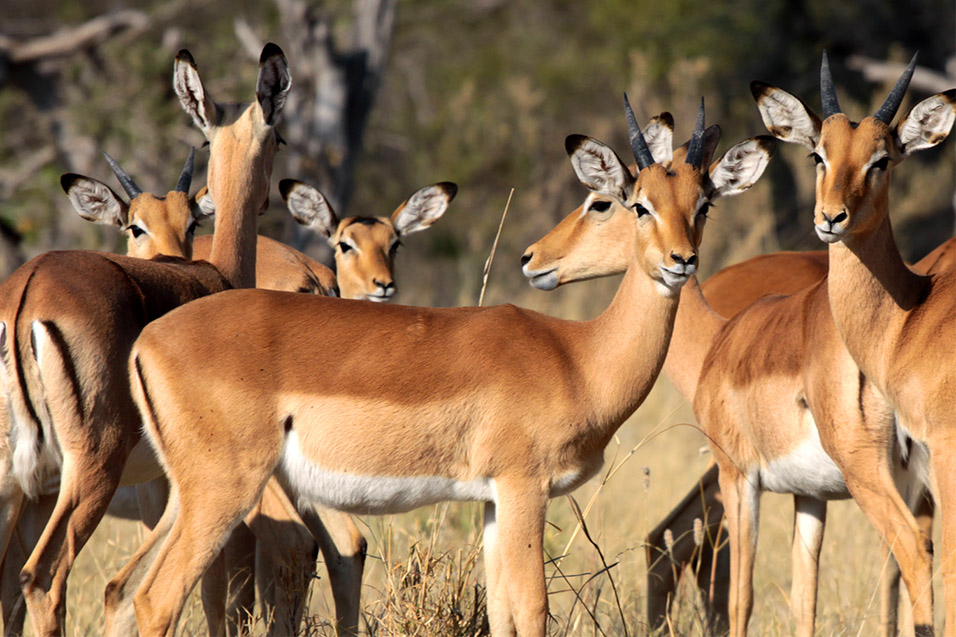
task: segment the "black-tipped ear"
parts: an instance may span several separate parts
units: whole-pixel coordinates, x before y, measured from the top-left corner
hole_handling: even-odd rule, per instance
[[[70,190],[73,186],[78,180],[83,178],[82,176],[74,173],[67,173],[62,175],[60,179],[60,183],[61,187],[66,194],[69,194]]]
[[[570,156],[588,140],[587,136],[576,134],[571,134],[566,137],[565,144],[565,148],[568,155]]]
[[[454,199],[457,194],[458,190],[458,185],[453,182],[440,182],[436,184],[435,183],[435,187],[440,189],[444,192],[448,199],[449,203]]]
[[[755,80],[750,82],[750,89],[754,99],[759,102],[761,98],[769,94],[775,87],[765,82]]]
[[[189,51],[184,48],[179,51],[176,56],[175,60],[179,62],[185,63],[189,65],[194,69],[198,69],[195,61],[193,57]]]
[[[273,43],[267,43],[260,54],[260,63],[259,76],[257,82],[257,100],[261,108],[266,125],[273,126],[277,122],[279,114],[284,106],[292,82],[287,61],[280,47]]]
[[[274,56],[279,56],[285,58],[284,53],[280,47],[276,43],[268,42],[263,48],[260,55],[259,63],[264,64],[270,58]]]
[[[279,190],[283,200],[287,202],[290,193],[295,186],[303,183],[299,181],[292,179],[284,179],[279,181]]]

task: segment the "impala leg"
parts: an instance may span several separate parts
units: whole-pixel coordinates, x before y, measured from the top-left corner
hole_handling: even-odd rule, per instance
[[[169,534],[180,509],[178,493],[171,491],[162,515],[158,522],[146,537],[143,543],[124,567],[107,585],[105,595],[105,623],[107,635],[118,637],[135,634],[137,629],[135,611],[133,605],[133,596],[146,576],[165,540]]]
[[[67,577],[76,557],[102,518],[117,487],[119,477],[116,471],[107,467],[122,467],[125,461],[124,453],[114,453],[106,457],[76,457],[64,451],[60,490],[53,513],[37,545],[27,561],[21,574],[20,581],[34,630],[37,635],[62,634],[64,630]]]
[[[231,636],[246,634],[255,613],[255,586],[256,538],[245,524],[240,524],[232,530],[223,549],[227,590],[225,614],[227,634]]]
[[[497,586],[506,588],[515,628],[522,637],[545,636],[548,615],[548,603],[544,575],[543,550],[543,532],[548,495],[543,487],[525,479],[496,479],[497,495],[495,506],[496,546],[500,570],[497,576]]]
[[[483,549],[485,562],[486,580],[487,610],[490,628],[492,635],[515,635],[515,628],[506,585],[502,579],[502,572],[503,566],[501,561],[495,503],[487,502],[484,508],[483,539]]]
[[[796,635],[804,637],[812,637],[814,630],[819,562],[819,557],[824,534],[827,505],[825,501],[794,495],[794,522],[792,556],[793,568],[791,599],[792,612],[796,622]]]
[[[345,513],[312,505],[299,511],[304,522],[314,538],[318,541],[328,572],[336,610],[337,634],[349,636],[358,634],[359,617],[361,608],[361,592],[362,578],[367,550],[367,542],[350,515]]]
[[[721,464],[719,480],[724,502],[731,559],[731,583],[728,604],[730,631],[731,637],[739,637],[747,634],[747,628],[753,607],[753,572],[758,533],[759,493],[756,487],[731,464]]]
[[[212,637],[224,637],[227,631],[226,624],[226,612],[228,593],[228,577],[227,573],[225,551],[221,550],[202,576],[201,581],[201,601],[207,625],[208,634]]]
[[[880,581],[880,624],[882,637],[896,637],[898,630],[899,591],[901,572],[890,546],[885,542],[881,542],[881,555],[884,566]]]
[[[949,637],[956,635],[956,454],[956,440],[947,438],[941,441],[931,440],[933,470],[936,476],[938,495],[937,503],[940,513],[942,533],[941,542],[941,569],[943,577],[945,606],[945,634]]]
[[[3,557],[2,576],[0,587],[0,604],[2,604],[4,635],[18,635],[22,633],[26,615],[26,607],[22,592],[18,584],[19,575],[29,555],[37,544],[44,529],[51,516],[57,500],[57,494],[41,495],[35,500],[23,500],[16,523],[12,538]]]

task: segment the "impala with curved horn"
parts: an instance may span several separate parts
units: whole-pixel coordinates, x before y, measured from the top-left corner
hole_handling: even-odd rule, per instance
[[[49,252],[28,262],[0,285],[0,340],[3,344],[3,374],[10,407],[15,472],[25,491],[33,493],[49,472],[59,469],[60,489],[55,509],[21,574],[21,584],[36,634],[59,634],[64,632],[66,579],[76,555],[98,524],[120,479],[139,481],[161,473],[150,451],[140,445],[142,422],[130,398],[126,367],[131,344],[147,322],[189,300],[250,281],[255,271],[255,232],[260,205],[267,199],[272,158],[276,148],[275,123],[290,85],[287,62],[278,46],[268,43],[261,54],[256,101],[243,105],[216,105],[206,94],[188,104],[210,142],[209,192],[222,212],[216,219],[216,237],[210,263],[189,263],[173,260],[145,260],[88,251]],[[195,97],[198,78],[192,57],[184,49],[176,58],[177,76]],[[112,590],[107,598],[115,603],[118,591]]]
[[[250,508],[274,470],[289,493],[349,511],[371,513],[403,511],[441,500],[485,501],[485,547],[490,625],[494,634],[544,635],[548,615],[541,542],[548,498],[571,491],[600,469],[605,445],[624,419],[644,400],[663,362],[681,286],[693,270],[703,226],[702,208],[710,199],[740,191],[725,179],[711,189],[699,165],[685,163],[671,171],[650,163],[634,178],[612,150],[593,139],[572,135],[566,142],[575,171],[586,185],[618,199],[638,215],[635,257],[611,306],[593,322],[564,321],[514,307],[428,309],[358,303],[259,290],[235,291],[186,306],[146,328],[134,348],[129,367],[138,403],[172,484],[171,505],[126,569],[138,569],[153,561],[135,599],[139,628],[148,635],[172,632],[188,593],[228,531]],[[228,465],[243,467],[229,482],[209,479]],[[200,407],[195,378],[215,380],[204,388]],[[226,321],[214,328],[201,318],[212,314]],[[737,176],[731,161],[723,174]],[[200,431],[207,432],[200,447],[195,446]]]
[[[828,59],[824,52],[821,68],[821,91],[825,117],[822,121],[799,99],[775,87],[755,81],[751,88],[765,124],[776,137],[810,148],[817,170],[814,228],[821,240],[829,244],[830,268],[827,289],[829,303],[839,335],[862,373],[892,403],[902,428],[929,446],[942,522],[942,570],[945,589],[946,635],[956,635],[956,480],[956,384],[956,303],[956,272],[949,271],[930,276],[919,276],[905,265],[895,242],[889,216],[889,171],[913,152],[937,145],[947,137],[956,119],[956,88],[939,93],[916,104],[895,126],[891,126],[915,68],[915,56],[879,110],[858,123],[851,122],[838,105]],[[903,559],[893,546],[911,595],[929,601],[931,594],[927,553],[930,538],[923,538],[908,552],[925,562],[918,583],[907,580]],[[932,615],[922,611],[916,619],[918,634],[933,634]]]

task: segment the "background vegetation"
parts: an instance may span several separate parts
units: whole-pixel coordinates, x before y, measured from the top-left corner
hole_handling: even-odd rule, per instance
[[[461,188],[447,215],[431,230],[407,239],[398,259],[399,303],[428,305],[476,304],[482,270],[509,191],[516,188],[485,303],[511,302],[570,318],[592,317],[606,305],[618,281],[593,281],[546,294],[530,289],[517,268],[520,254],[585,197],[562,150],[565,135],[580,132],[604,140],[628,157],[620,95],[626,89],[642,121],[665,109],[675,114],[678,140],[686,139],[700,95],[707,96],[707,121],[723,127],[721,150],[746,137],[765,133],[747,86],[758,78],[789,90],[817,108],[820,51],[829,50],[842,106],[856,120],[876,109],[889,87],[849,68],[857,56],[903,63],[919,49],[921,66],[946,76],[954,86],[954,4],[949,0],[863,0],[835,3],[818,0],[730,0],[726,2],[618,0],[591,3],[562,0],[406,0],[398,5],[387,63],[347,195],[347,214],[387,214],[412,191],[431,182],[454,180]],[[5,0],[0,6],[0,216],[8,242],[3,257],[11,262],[54,248],[122,249],[117,235],[76,218],[57,182],[61,172],[76,171],[113,183],[100,151],[107,150],[148,190],[165,193],[175,181],[189,145],[199,146],[203,138],[181,111],[171,88],[172,58],[181,46],[193,51],[208,90],[220,100],[249,99],[257,67],[237,38],[236,21],[243,18],[257,38],[285,44],[279,2],[190,0],[118,2],[108,1]],[[593,547],[579,534],[569,543],[577,521],[565,499],[553,503],[547,546],[551,556],[569,555],[551,586],[555,633],[643,631],[643,535],[689,487],[705,463],[703,438],[691,427],[671,427],[694,420],[689,408],[663,380],[645,405],[620,432],[618,457],[641,445],[604,488],[591,484],[576,495],[582,507],[599,491],[586,517],[593,537],[606,555],[623,601],[623,621],[606,578]],[[714,208],[702,252],[704,274],[759,253],[783,249],[821,249],[810,227],[814,171],[802,148],[782,146],[763,181],[751,192]],[[372,548],[371,572],[367,580],[369,628],[383,634],[411,631],[381,619],[402,586],[402,569],[423,573],[422,551],[465,569],[463,574],[424,569],[442,582],[464,577],[457,589],[466,607],[476,578],[467,551],[479,544],[474,506],[457,505],[368,522]],[[823,633],[873,633],[876,619],[877,542],[851,502],[831,512],[820,599]],[[902,164],[893,174],[893,218],[903,253],[913,260],[953,234],[954,144],[949,141]],[[755,631],[788,633],[789,505],[768,495],[763,521]],[[3,43],[25,41],[121,9],[141,10],[147,21],[60,60],[17,66],[4,57]],[[72,594],[87,600],[90,613],[76,616],[75,631],[96,631],[102,587],[137,541],[135,530],[121,525],[103,529],[91,568],[74,576]],[[298,234],[276,193],[261,230],[328,260],[322,241]],[[274,178],[317,180],[301,141],[290,137],[275,166]],[[342,41],[352,22],[352,2],[332,0],[310,6]],[[688,601],[674,629],[682,634],[699,632],[694,602]],[[313,601],[319,633],[330,606],[322,586]],[[926,95],[913,87],[901,111]]]

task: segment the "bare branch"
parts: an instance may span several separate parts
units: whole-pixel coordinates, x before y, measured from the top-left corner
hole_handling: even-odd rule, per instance
[[[846,60],[846,67],[861,72],[866,80],[876,83],[891,83],[896,81],[906,67],[906,63],[890,62],[871,58],[861,55],[853,55]],[[956,83],[956,79],[947,75],[922,66],[917,66],[909,86],[917,90],[928,93],[937,93],[950,89]]]
[[[150,21],[144,12],[133,10],[122,10],[94,18],[79,26],[64,28],[52,34],[33,38],[24,42],[18,42],[12,38],[4,37],[0,40],[0,53],[5,54],[10,64],[26,64],[48,58],[61,57],[72,55],[78,50],[97,46],[117,33],[130,29],[144,32]]]

